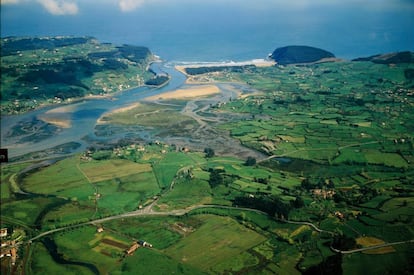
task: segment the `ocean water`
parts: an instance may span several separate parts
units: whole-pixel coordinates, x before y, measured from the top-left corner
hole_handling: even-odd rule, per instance
[[[213,1],[209,4],[204,1],[181,1],[177,4],[173,1],[152,1],[133,12],[123,13],[114,5],[105,4],[99,5],[100,1],[79,1],[79,13],[74,16],[52,16],[35,2],[24,1],[17,5],[1,5],[1,36],[54,35],[88,35],[96,37],[102,42],[109,42],[119,44],[131,44],[148,46],[154,53],[169,61],[240,61],[265,57],[276,48],[288,45],[308,45],[322,48],[332,52],[338,57],[348,59],[393,51],[414,50],[414,9],[396,7],[392,8],[375,6],[341,5],[312,5],[300,7],[291,7],[279,5],[281,1],[257,1],[264,5],[254,4],[247,5],[247,1]],[[383,3],[387,1],[367,1],[371,3]]]

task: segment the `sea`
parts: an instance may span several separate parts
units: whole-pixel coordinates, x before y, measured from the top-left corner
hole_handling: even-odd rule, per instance
[[[148,46],[153,53],[168,61],[186,62],[241,61],[266,57],[277,48],[289,45],[305,45],[317,47],[330,51],[340,58],[349,59],[383,53],[409,50],[414,51],[414,2],[400,0],[390,1],[379,0],[375,1],[311,1],[293,0],[289,1],[269,0],[248,1],[238,0],[208,1],[202,0],[196,1],[174,0],[142,1],[142,5],[134,10],[127,12],[121,11],[114,1],[77,1],[80,11],[75,15],[53,15],[41,6],[38,1],[17,1],[19,4],[1,4],[1,37],[14,36],[50,36],[54,35],[93,36],[102,42]],[[317,4],[305,4],[311,2]]]

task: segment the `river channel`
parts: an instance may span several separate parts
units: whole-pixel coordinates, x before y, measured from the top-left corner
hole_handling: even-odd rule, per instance
[[[70,142],[80,144],[76,151],[82,150],[87,147],[89,141],[103,139],[94,135],[94,129],[96,125],[98,118],[105,113],[123,107],[127,106],[144,98],[177,89],[184,84],[186,79],[185,75],[175,69],[172,63],[153,63],[150,68],[156,73],[168,73],[171,78],[168,84],[159,88],[142,87],[120,92],[109,98],[108,97],[85,99],[71,104],[54,106],[50,106],[19,115],[5,116],[1,118],[1,147],[9,149],[9,157],[14,157],[24,155],[30,153],[44,150]],[[51,125],[41,121],[40,117],[44,116],[47,112],[63,106],[66,107],[63,115],[71,122],[70,127],[63,128]]]

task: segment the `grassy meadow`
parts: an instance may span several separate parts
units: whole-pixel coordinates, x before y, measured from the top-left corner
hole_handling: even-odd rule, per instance
[[[227,72],[208,75],[211,80],[222,81],[230,78],[253,89],[254,93],[239,91],[239,98],[208,105],[202,112],[192,113],[207,123],[200,135],[211,131],[215,135],[229,135],[247,147],[261,152],[263,157],[251,159],[219,154],[207,155],[192,148],[192,138],[186,139],[185,147],[162,141],[163,134],[156,140],[149,142],[121,143],[70,157],[49,165],[22,173],[31,163],[2,166],[1,200],[2,226],[24,227],[30,237],[54,228],[65,228],[48,236],[66,260],[94,265],[103,274],[175,273],[184,274],[317,274],[323,271],[329,274],[363,274],[412,273],[414,188],[413,109],[413,81],[404,77],[404,70],[413,68],[412,63],[391,66],[362,62],[339,62],[304,66],[285,66],[251,69],[241,72]],[[147,101],[103,118],[104,123],[124,126],[139,125],[153,129],[154,133],[169,133],[171,139],[201,125],[182,111],[188,102],[170,100],[167,105]],[[45,246],[37,240],[31,244],[27,274],[47,273],[90,274],[91,270],[81,265],[60,265],[53,260]],[[400,244],[348,254],[337,253],[334,249],[346,251],[389,242],[404,242]],[[141,247],[130,256],[124,251],[139,239],[152,244],[153,248]],[[96,226],[86,225],[75,228],[71,226],[115,215],[113,220],[99,221]],[[135,217],[116,216],[135,211]],[[31,193],[23,196],[19,190]],[[105,231],[96,232],[101,225]]]

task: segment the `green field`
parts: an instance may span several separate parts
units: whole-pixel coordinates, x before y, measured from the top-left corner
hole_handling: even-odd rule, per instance
[[[225,218],[213,216],[201,216],[200,218],[203,223],[201,227],[188,237],[167,249],[166,254],[177,260],[179,260],[206,271],[214,271],[215,266],[219,263],[228,260],[246,250],[264,241],[264,237],[251,230],[245,228],[241,226],[236,222],[230,218]]]
[[[405,77],[405,69],[414,69],[412,64],[383,65],[366,62],[339,62],[300,66],[252,68],[247,70],[209,74],[209,80],[234,80],[239,83],[233,88],[240,96],[226,102],[191,101],[199,107],[190,117],[183,111],[187,101],[146,103],[105,116],[108,127],[149,129],[154,136],[152,141],[133,140],[107,144],[22,173],[23,169],[35,165],[37,161],[1,166],[1,227],[22,229],[24,241],[45,231],[49,236],[33,240],[30,249],[18,251],[29,262],[19,268],[29,274],[51,273],[90,274],[91,270],[81,264],[61,265],[54,262],[45,246],[41,242],[51,238],[65,259],[95,266],[102,274],[203,274],[320,274],[364,274],[412,273],[413,244],[414,168],[412,80]],[[391,247],[348,254],[337,254],[331,247],[345,251],[380,243],[402,242]],[[138,239],[151,243],[154,247],[141,247],[131,255],[126,256],[125,249]],[[235,139],[245,146],[262,153],[249,158],[248,153],[238,154],[232,152],[240,149]],[[211,145],[216,152],[210,157],[202,151]],[[194,115],[207,124],[199,129],[200,124],[194,120]],[[225,147],[226,155],[218,154],[219,146]],[[46,232],[52,229],[62,229],[56,232]],[[104,232],[96,232],[102,226]]]

